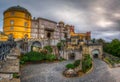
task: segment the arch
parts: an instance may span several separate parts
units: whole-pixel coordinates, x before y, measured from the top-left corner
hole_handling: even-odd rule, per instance
[[[75,60],[75,53],[73,52],[68,54],[69,56],[68,55],[69,59],[70,60]]]
[[[41,42],[37,41],[33,41],[35,42],[32,42],[31,47],[32,52],[33,51],[37,51],[42,47]]]
[[[100,52],[100,50],[98,49],[93,49],[91,52],[93,58],[99,58]]]

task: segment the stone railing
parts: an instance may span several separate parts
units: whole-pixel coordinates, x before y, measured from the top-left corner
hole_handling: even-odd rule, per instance
[[[11,49],[14,47],[15,47],[15,42],[13,41],[7,41],[5,42],[0,42],[0,61],[5,60],[5,59],[7,55],[8,54],[9,54]]]

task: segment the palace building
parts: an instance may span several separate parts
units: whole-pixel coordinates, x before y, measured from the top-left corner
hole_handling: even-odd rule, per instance
[[[71,43],[72,45],[76,45],[80,43],[81,42],[86,42],[91,40],[91,32],[81,33],[75,33],[74,28],[74,26],[71,26],[70,29]]]
[[[54,22],[54,21],[43,18],[40,18],[40,17],[36,19],[35,17],[33,18],[31,24],[32,22],[31,31],[31,38],[34,39],[38,38],[39,39],[43,39],[45,44],[54,44],[52,43],[57,44],[59,41],[59,36],[60,34],[59,29],[61,29],[57,26],[57,22]]]
[[[13,35],[15,39],[20,39],[24,38],[25,35],[29,36],[27,37],[30,38],[31,26],[31,16],[30,12],[26,9],[20,6],[14,6],[12,7],[11,7],[4,11],[3,16],[4,14],[4,18],[3,29],[4,33],[8,35],[10,34],[14,34]]]
[[[70,44],[74,44],[72,45],[79,43],[81,41],[87,41],[91,39],[91,35],[90,32],[84,33],[75,33],[74,31],[74,27],[70,25],[67,25],[63,22],[62,21],[58,23],[54,21],[44,18],[39,17],[37,18],[33,17],[33,20],[31,14],[27,9],[26,9],[20,6],[15,6],[11,7],[4,11],[3,16],[4,14],[3,31],[5,35],[9,35],[12,34],[15,39],[16,40],[20,40],[26,37],[29,39],[38,39],[43,40],[44,44],[51,45],[55,45],[62,40],[65,40],[69,42],[70,40]]]

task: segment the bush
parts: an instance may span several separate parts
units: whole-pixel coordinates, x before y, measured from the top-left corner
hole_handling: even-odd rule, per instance
[[[58,50],[61,50],[62,46],[62,42],[58,42],[60,43],[57,43],[57,46]]]
[[[59,61],[64,61],[65,59],[61,57],[60,57]]]
[[[50,53],[54,52],[53,51],[52,47],[50,46],[44,46],[44,50],[45,49]]]
[[[67,64],[66,67],[68,69],[74,69],[75,68],[74,64]]]
[[[28,53],[27,53],[20,58],[20,64],[25,64],[27,62],[35,62],[39,61],[46,60],[52,61],[56,59],[56,56],[53,54],[47,54],[36,52],[30,52]]]
[[[82,61],[82,69],[84,73],[88,71],[92,66],[92,59],[88,53],[87,55],[85,55],[84,59]]]
[[[76,60],[74,63],[75,68],[76,67],[80,65],[80,60]]]
[[[52,54],[47,54],[46,56],[46,60],[52,61],[56,59],[56,56]]]
[[[20,63],[21,65],[25,64],[25,62],[21,60],[20,59]]]
[[[25,62],[29,62],[30,61],[31,62],[44,60],[45,59],[45,55],[41,53],[37,52],[30,52],[28,53],[27,53],[21,57],[20,62],[20,64],[24,64]]]
[[[27,57],[26,55],[22,57],[21,60],[22,61],[26,62],[27,60],[28,62],[28,55]]]

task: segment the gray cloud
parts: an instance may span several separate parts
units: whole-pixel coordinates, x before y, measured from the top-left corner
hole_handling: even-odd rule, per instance
[[[120,0],[84,0],[1,0],[0,5],[0,12],[2,12],[8,8],[8,7],[16,5],[20,5],[28,9],[32,14],[32,16],[38,17],[42,17],[50,19],[58,22],[59,21],[63,20],[66,24],[67,23],[75,26],[76,32],[81,32],[92,31],[93,38],[94,37],[99,38],[103,38],[107,40],[111,40],[115,38],[116,38],[120,39],[119,34],[120,36],[120,4]],[[2,13],[0,13],[0,17],[2,17]],[[2,25],[1,21],[0,24]],[[108,33],[108,35],[105,34]]]

